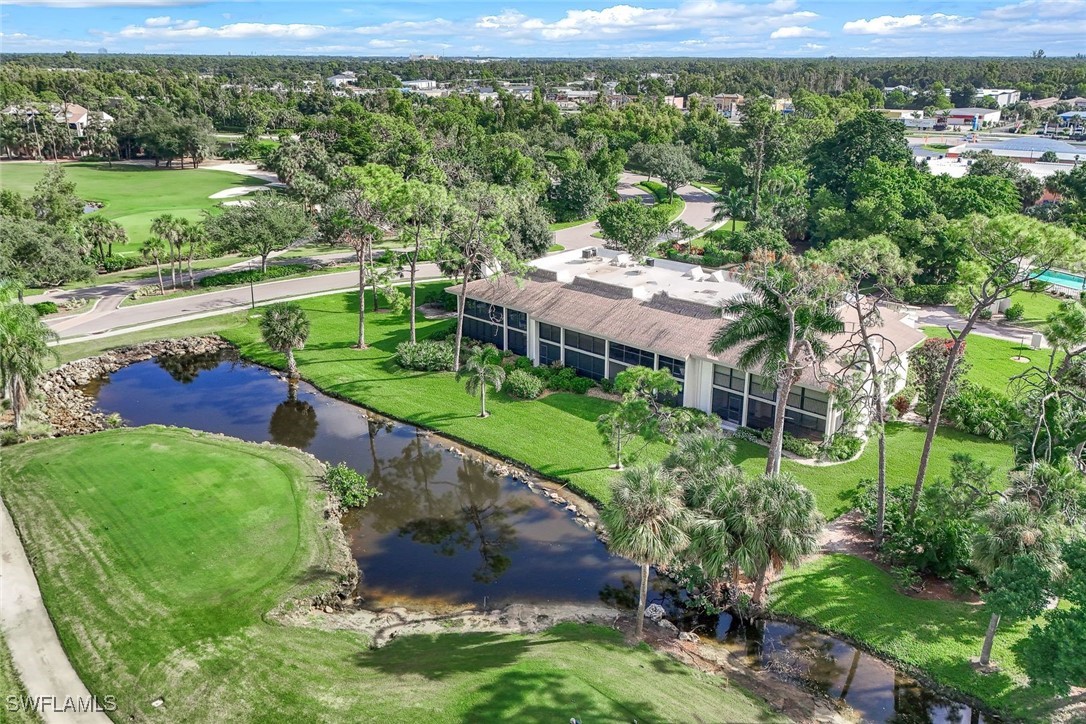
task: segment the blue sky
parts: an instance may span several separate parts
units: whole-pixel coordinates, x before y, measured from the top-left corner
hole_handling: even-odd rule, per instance
[[[366,2],[240,0],[213,2],[193,0],[5,0],[0,16],[0,44],[4,51],[149,52],[395,56],[424,53],[448,56],[725,56],[822,57],[826,56],[1023,55],[1042,47],[1049,56],[1086,53],[1086,0],[917,0],[893,2],[874,0],[634,0],[602,2],[587,0],[390,0]]]

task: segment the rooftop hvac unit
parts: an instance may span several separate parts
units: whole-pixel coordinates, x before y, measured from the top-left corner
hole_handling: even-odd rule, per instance
[[[645,266],[654,267],[655,265],[655,259],[651,257],[649,257],[645,259]]]
[[[589,259],[593,258],[597,256],[597,251],[595,247],[589,247],[582,250],[582,259]]]

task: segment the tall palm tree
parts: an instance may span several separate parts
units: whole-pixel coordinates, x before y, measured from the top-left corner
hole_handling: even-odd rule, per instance
[[[792,387],[806,370],[819,365],[830,352],[825,337],[841,332],[843,325],[836,309],[842,276],[833,267],[801,257],[758,250],[741,271],[741,277],[753,291],[737,296],[722,306],[722,315],[729,321],[712,337],[711,352],[718,354],[735,347],[743,347],[738,359],[739,366],[747,370],[761,369],[762,373],[776,382],[776,401],[772,434],[766,468],[767,475],[779,473],[785,421],[785,407]]]
[[[193,270],[193,261],[195,256],[205,246],[207,239],[205,229],[202,223],[189,223],[183,228],[181,239],[181,244],[188,244],[187,267],[190,288],[195,289],[195,280]]]
[[[48,344],[58,337],[49,327],[42,322],[37,312],[31,307],[13,300],[6,291],[0,290],[0,379],[3,395],[10,400],[14,418],[15,430],[21,429],[24,415],[37,379],[46,371],[45,360],[55,354]]]
[[[176,289],[177,281],[175,270],[175,260],[180,271],[180,249],[183,243],[184,226],[188,224],[187,220],[175,217],[171,214],[162,214],[153,219],[150,229],[152,234],[162,239],[165,243],[164,250],[168,252],[170,266],[171,286]]]
[[[1038,567],[1055,571],[1060,562],[1061,538],[1058,523],[1051,518],[1037,515],[1025,500],[1006,501],[999,500],[980,514],[979,519],[981,529],[973,538],[973,565],[986,580],[1001,568],[1010,564],[1016,557],[1025,555],[1031,557]],[[986,633],[979,662],[983,667],[989,664],[994,637],[1000,622],[1000,614],[992,612]]]
[[[733,235],[736,231],[736,222],[747,215],[751,208],[751,200],[749,192],[745,189],[730,187],[725,193],[721,195],[718,201],[713,207],[713,222],[719,222],[729,218],[731,225]]]
[[[615,553],[630,558],[640,565],[641,572],[636,625],[636,637],[642,638],[650,566],[670,563],[689,543],[687,528],[689,513],[683,504],[681,487],[672,473],[657,464],[627,469],[618,482],[611,501],[601,510],[601,519],[608,536],[608,546]]]
[[[104,263],[106,259],[112,255],[112,248],[114,243],[124,243],[126,236],[125,229],[119,224],[96,213],[86,216],[80,224],[80,230],[87,243],[95,249],[99,264]]]
[[[259,324],[263,340],[272,349],[286,355],[288,377],[294,380],[298,375],[297,366],[294,354],[294,349],[303,349],[310,330],[310,322],[304,310],[297,303],[281,302],[265,307]]]
[[[486,389],[488,385],[494,387],[495,391],[499,391],[505,379],[505,371],[501,364],[501,355],[493,345],[485,345],[476,348],[468,358],[464,366],[456,375],[457,379],[466,379],[465,385],[468,394],[479,396],[481,408],[480,417],[485,418],[489,415],[486,409]]]
[[[736,487],[730,499],[730,528],[736,539],[735,557],[738,564],[755,582],[753,600],[755,604],[762,605],[768,585],[767,575],[779,573],[785,565],[798,565],[802,558],[815,552],[818,546],[818,536],[823,521],[817,510],[813,494],[789,474],[763,475]]]
[[[141,252],[145,258],[150,257],[154,262],[158,279],[158,284],[160,291],[160,295],[165,295],[161,266],[161,258],[166,249],[166,242],[158,236],[150,236],[145,240],[141,246]]]

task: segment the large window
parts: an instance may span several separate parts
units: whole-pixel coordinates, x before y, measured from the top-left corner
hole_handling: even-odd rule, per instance
[[[538,326],[540,339],[558,344],[561,344],[561,328],[556,326],[547,324],[540,322]]]
[[[775,402],[777,394],[775,381],[761,376],[752,376],[750,391],[751,396]]]
[[[775,405],[764,402],[754,398],[749,398],[748,403],[747,426],[758,430],[772,427],[775,410]]]
[[[610,346],[609,358],[628,366],[643,366],[653,369],[655,362],[655,354],[632,347],[612,342]]]
[[[561,346],[543,341],[539,341],[539,365],[549,365],[557,362],[561,362]]]
[[[714,386],[733,391],[741,394],[745,393],[746,373],[719,365],[715,365],[713,383]]]
[[[565,333],[565,344],[567,349],[577,349],[601,356],[605,355],[606,343],[604,339],[592,336],[567,329]]]
[[[503,323],[504,315],[504,308],[500,306],[490,304],[472,299],[467,299],[465,305],[465,314],[481,320],[500,325]]]
[[[527,317],[526,313],[510,309],[507,312],[507,323],[510,328],[524,331],[527,330]]]
[[[614,361],[613,359],[608,362],[608,377],[613,381],[616,379],[617,375],[626,370],[630,366]]]
[[[465,317],[463,325],[463,333],[466,337],[477,340],[481,342],[493,344],[499,349],[504,349],[503,330],[503,326],[488,323],[471,317]]]
[[[739,425],[742,424],[743,402],[743,395],[714,387],[712,397],[712,412],[721,417],[724,421]]]
[[[679,380],[683,380],[685,376],[685,361],[661,355],[659,356],[659,369],[666,369],[670,371],[673,377]]]
[[[829,398],[826,393],[797,386],[794,386],[791,390],[788,399],[788,407],[799,409],[818,415],[825,416],[828,411],[828,406]]]
[[[821,439],[825,433],[825,419],[787,409],[784,429],[797,437],[812,439]]]
[[[605,361],[602,357],[598,357],[568,348],[567,346],[565,356],[565,365],[574,369],[581,375],[598,381],[604,377],[604,369]],[[569,333],[567,330],[567,337]]]
[[[527,355],[527,336],[525,332],[509,329],[508,332],[508,349],[516,354],[523,356]]]

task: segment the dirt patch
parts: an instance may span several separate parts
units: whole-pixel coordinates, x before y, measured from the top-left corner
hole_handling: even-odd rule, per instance
[[[1031,359],[1027,357],[1021,356],[1014,356],[1010,358],[1010,360],[1019,363],[1027,364],[1031,363]]]

